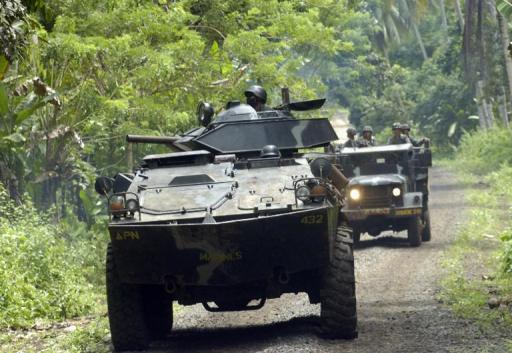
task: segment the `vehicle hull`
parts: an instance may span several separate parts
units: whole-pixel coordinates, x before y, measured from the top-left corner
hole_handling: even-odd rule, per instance
[[[329,235],[335,234],[340,208],[327,205],[316,208],[294,211],[282,214],[216,223],[178,224],[110,224],[109,229],[114,257],[121,281],[136,284],[164,284],[171,279],[178,286],[235,286],[268,279],[275,275],[276,271],[285,272],[289,274],[323,267],[329,261]]]

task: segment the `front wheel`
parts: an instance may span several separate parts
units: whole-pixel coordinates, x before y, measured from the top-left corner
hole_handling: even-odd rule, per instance
[[[328,265],[325,269],[322,278],[322,287],[320,291],[321,305],[321,312],[320,316],[321,326],[321,332],[324,337],[334,339],[340,338],[349,339],[357,338],[357,316],[356,307],[355,284],[353,245],[350,228],[343,226],[339,226],[332,245],[332,251]]]
[[[419,216],[417,216],[410,219],[409,222],[407,230],[408,236],[408,240],[409,244],[413,247],[417,247],[421,245],[422,237],[422,224],[421,220]]]
[[[107,250],[106,263],[106,281],[108,312],[112,343],[116,351],[135,350],[142,350],[148,347],[149,341],[149,333],[145,318],[145,309],[143,303],[143,286],[130,284],[122,283],[118,274],[111,245],[110,243]]]
[[[427,210],[424,215],[423,225],[422,236],[422,241],[424,241],[426,242],[431,240],[431,227],[430,220],[429,211]]]

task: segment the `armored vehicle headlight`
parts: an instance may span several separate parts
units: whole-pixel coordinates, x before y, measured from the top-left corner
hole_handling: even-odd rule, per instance
[[[110,198],[110,201],[109,206],[111,211],[114,212],[119,211],[124,209],[125,200],[123,196],[119,195],[115,195]]]
[[[392,189],[392,193],[394,197],[397,197],[401,195],[401,189],[398,187],[396,187]]]
[[[133,212],[138,210],[139,209],[139,205],[136,199],[128,199],[126,203],[126,207],[129,211]]]
[[[361,195],[359,190],[354,188],[350,192],[350,197],[351,199],[356,201],[360,199]]]
[[[304,202],[309,200],[310,198],[311,193],[310,189],[306,186],[300,186],[296,191],[296,197],[300,200]]]

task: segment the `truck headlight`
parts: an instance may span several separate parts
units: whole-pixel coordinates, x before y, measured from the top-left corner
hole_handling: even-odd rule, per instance
[[[354,188],[350,192],[350,198],[355,201],[359,200],[361,196],[361,194],[359,190]]]
[[[130,212],[134,212],[138,210],[139,208],[139,204],[137,200],[135,199],[130,199],[126,201],[126,207]]]
[[[399,197],[401,194],[401,189],[398,187],[396,187],[392,189],[392,195],[395,197]]]
[[[311,192],[308,186],[300,186],[296,191],[296,197],[301,201],[305,202],[310,200]]]

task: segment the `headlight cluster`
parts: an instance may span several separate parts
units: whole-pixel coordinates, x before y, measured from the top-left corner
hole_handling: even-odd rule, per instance
[[[398,187],[394,187],[392,190],[392,195],[395,197],[399,197],[401,194],[401,189]]]
[[[139,202],[137,198],[130,197],[132,193],[124,193],[120,194],[115,194],[108,198],[109,213],[116,218],[123,217],[133,217],[136,212],[140,212],[140,207]]]
[[[326,186],[321,184],[316,180],[310,180],[301,185],[296,187],[295,194],[297,199],[305,203],[311,202],[315,202],[319,203],[324,201],[328,191]]]

